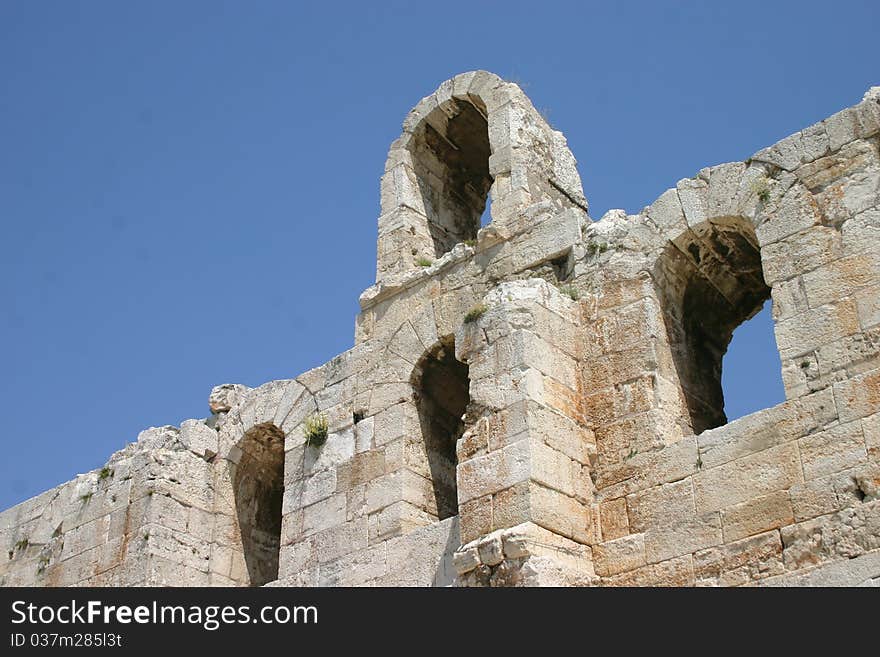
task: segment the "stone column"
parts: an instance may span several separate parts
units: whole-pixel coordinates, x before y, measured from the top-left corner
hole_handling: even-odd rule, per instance
[[[534,279],[503,284],[487,295],[483,315],[464,324],[456,336],[457,358],[469,364],[471,384],[470,428],[457,444],[457,478],[462,545],[455,558],[462,584],[478,585],[519,584],[553,585],[589,582],[593,574],[589,545],[595,542],[597,523],[590,472],[590,458],[595,450],[592,433],[584,424],[576,356],[578,345],[579,305],[542,280]]]

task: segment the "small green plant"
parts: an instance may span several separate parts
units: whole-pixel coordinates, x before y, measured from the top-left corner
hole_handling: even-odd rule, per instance
[[[592,255],[599,254],[606,252],[609,248],[607,243],[599,243],[591,242],[586,247],[588,255]]]
[[[90,490],[90,492],[84,494],[80,496],[80,500],[85,506],[90,501],[93,496],[93,494]]]
[[[152,497],[154,495],[155,491],[151,489],[147,491],[147,495],[150,497]]]
[[[150,536],[149,532],[145,532],[143,535],[143,540],[146,541],[150,538]]]
[[[762,177],[755,180],[751,183],[751,189],[758,197],[761,202],[766,203],[770,198],[770,185],[768,179],[762,176]]]
[[[560,285],[558,289],[563,294],[569,297],[574,301],[578,301],[580,297],[580,293],[578,289],[572,285]]]
[[[632,448],[629,452],[625,458],[625,460],[629,460],[638,454],[638,450]]]
[[[420,257],[416,260],[416,264],[421,267],[429,267],[433,264],[432,260],[425,257]]]
[[[16,551],[21,551],[26,549],[29,545],[29,538],[23,538],[16,543],[14,547]]]
[[[701,458],[701,454],[698,453],[697,459],[696,462],[696,467],[699,471],[702,467],[703,463]]]
[[[808,361],[802,361],[800,364],[801,369],[809,369],[810,365],[810,362]]]
[[[474,306],[468,311],[464,317],[464,323],[474,323],[481,317],[485,314],[488,309],[485,304],[480,303]]]
[[[470,247],[476,247],[477,243],[477,239],[466,239],[465,241],[464,239],[464,244]]]
[[[114,472],[110,467],[105,466],[99,471],[98,480],[104,480],[113,477]]]
[[[306,439],[306,444],[310,446],[322,446],[328,437],[328,420],[325,414],[321,413],[314,413],[305,419],[304,428],[304,435]]]

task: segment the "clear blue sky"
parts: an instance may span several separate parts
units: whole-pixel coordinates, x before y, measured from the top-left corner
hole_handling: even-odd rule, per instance
[[[387,150],[408,110],[446,77],[481,67],[518,82],[570,141],[595,219],[612,207],[636,211],[703,166],[739,159],[860,99],[867,87],[880,83],[879,2],[494,2],[392,3],[198,2],[0,1],[0,342],[3,457],[0,461],[0,509],[100,465],[143,428],[206,416],[210,387],[225,382],[259,383],[294,376],[351,347],[358,294],[373,282],[379,182]],[[729,415],[736,416],[780,400],[778,365],[767,320],[747,337],[735,336],[739,367],[725,369]]]

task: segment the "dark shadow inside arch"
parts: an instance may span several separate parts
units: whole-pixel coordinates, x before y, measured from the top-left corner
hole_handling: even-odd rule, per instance
[[[456,443],[465,430],[463,418],[469,402],[469,389],[468,366],[455,358],[454,340],[451,336],[441,341],[421,358],[416,368],[413,380],[415,399],[417,404],[422,435],[429,465],[439,520],[458,515],[458,505],[456,479]]]
[[[270,422],[255,426],[247,432],[241,443],[242,456],[235,470],[233,482],[237,516],[250,586],[261,586],[278,578],[278,570],[282,517],[284,454],[284,433]]]
[[[428,221],[428,227],[433,244],[435,257],[439,257],[453,248],[457,243],[475,239],[479,229],[493,180],[489,172],[490,148],[486,108],[477,98],[472,101],[452,99],[432,112],[419,126],[410,144],[414,168]]]
[[[770,289],[764,281],[757,238],[750,223],[738,216],[705,221],[668,246],[659,260],[655,273],[675,368],[687,408],[691,428],[695,434],[727,423],[721,375],[723,359],[735,329],[758,312],[770,295]]]

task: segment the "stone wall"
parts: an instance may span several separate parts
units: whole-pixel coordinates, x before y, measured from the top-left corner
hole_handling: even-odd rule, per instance
[[[362,294],[353,348],[313,371],[251,389],[226,384],[211,392],[211,418],[148,430],[99,469],[0,514],[0,537],[8,555],[0,564],[0,583],[10,585],[742,585],[864,584],[880,582],[880,88],[872,88],[861,102],[742,161],[704,169],[634,216],[616,209],[593,223],[566,139],[546,123],[519,88],[484,71],[457,75],[417,105],[390,151],[381,190],[376,284]],[[733,331],[770,297],[787,401],[728,424],[720,384],[720,365]],[[329,435],[320,445],[306,439],[306,420],[326,417]],[[492,222],[480,229],[479,216],[490,202]]]

